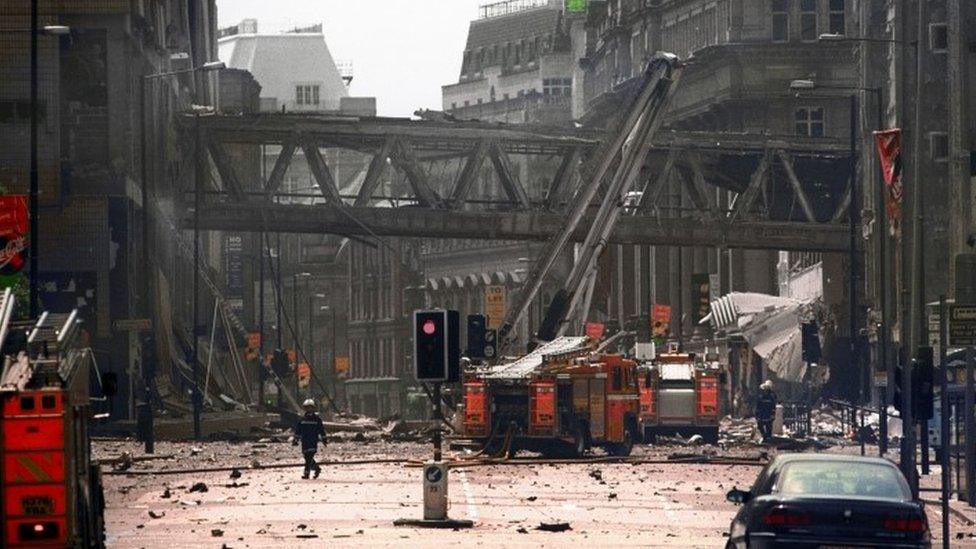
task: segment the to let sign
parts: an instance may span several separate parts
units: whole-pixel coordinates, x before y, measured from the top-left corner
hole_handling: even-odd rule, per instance
[[[505,286],[495,285],[485,287],[485,310],[487,317],[487,328],[496,329],[500,327],[505,315],[507,291]]]
[[[976,305],[951,305],[949,311],[948,333],[949,345],[955,347],[963,347],[976,346]]]

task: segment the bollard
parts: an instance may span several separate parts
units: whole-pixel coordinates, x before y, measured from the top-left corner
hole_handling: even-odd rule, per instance
[[[424,480],[424,520],[446,520],[448,516],[448,467],[443,462],[427,461],[423,467]]]

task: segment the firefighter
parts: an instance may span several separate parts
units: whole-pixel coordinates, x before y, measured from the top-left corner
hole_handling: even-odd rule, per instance
[[[763,443],[767,441],[772,437],[772,429],[777,401],[777,397],[773,390],[773,385],[771,380],[766,380],[761,384],[759,393],[756,404],[755,415]]]
[[[293,439],[293,445],[298,445],[300,440],[305,463],[302,478],[308,480],[310,471],[314,471],[314,478],[318,478],[321,472],[320,466],[316,463],[315,458],[319,441],[325,446],[326,442],[326,434],[323,422],[316,410],[316,402],[312,399],[306,399],[302,406],[305,411],[304,415],[295,426],[295,435]]]

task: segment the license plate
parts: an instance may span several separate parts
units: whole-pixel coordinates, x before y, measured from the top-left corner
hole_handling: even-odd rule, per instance
[[[22,498],[21,499],[21,504],[24,514],[32,516],[45,515],[50,515],[54,514],[54,502],[52,498],[41,496],[27,496]]]

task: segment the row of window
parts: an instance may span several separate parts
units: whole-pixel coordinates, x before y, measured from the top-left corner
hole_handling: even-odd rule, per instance
[[[790,32],[792,9],[798,10],[799,38],[804,41],[816,41],[821,31],[818,19],[819,11],[818,0],[772,0],[772,41],[783,42],[790,40]],[[828,13],[826,32],[833,34],[846,34],[845,0],[827,0]]]
[[[567,97],[572,95],[573,78],[547,78],[543,80],[543,96],[554,96]],[[536,88],[518,90],[517,98],[539,94]],[[497,99],[494,86],[492,86],[489,92],[489,102],[495,102]],[[507,101],[512,98],[508,92],[502,94],[502,100]],[[464,100],[462,104],[465,107],[471,107],[471,100]],[[485,102],[482,98],[475,99],[475,104],[480,105]],[[456,110],[459,106],[457,102],[452,102],[451,109]]]
[[[403,374],[397,369],[397,365],[405,362],[402,357],[397,355],[397,346],[394,338],[371,338],[365,339],[359,339],[350,341],[350,377],[357,378],[396,377]]]
[[[475,73],[480,72],[484,67],[496,65],[520,67],[523,63],[528,64],[534,63],[540,54],[551,51],[553,38],[551,33],[543,37],[539,36],[525,39],[515,42],[508,42],[504,46],[498,45],[480,48],[476,50],[469,50],[464,52],[462,64],[462,74]]]
[[[825,137],[825,116],[823,107],[801,107],[794,110],[794,128],[797,135],[809,137]],[[949,153],[949,145],[948,134],[944,132],[929,132],[929,154],[932,159],[938,161],[944,161],[948,159]]]
[[[297,85],[296,88],[295,101],[297,105],[320,105],[320,85]]]
[[[0,123],[17,123],[21,122],[25,123],[30,121],[31,103],[27,100],[0,100]],[[46,103],[41,100],[38,104],[38,116],[41,121],[46,118]]]

